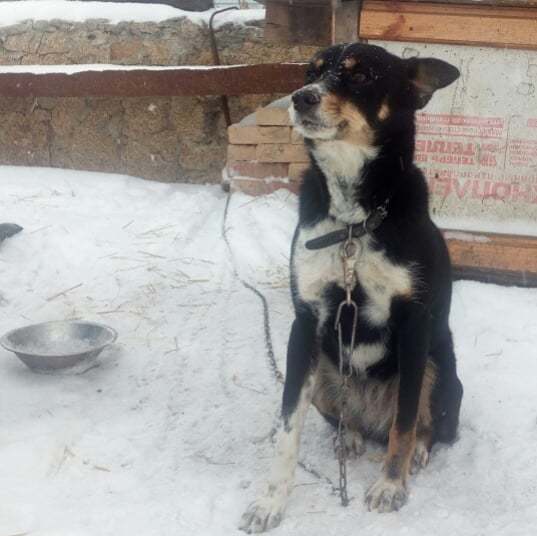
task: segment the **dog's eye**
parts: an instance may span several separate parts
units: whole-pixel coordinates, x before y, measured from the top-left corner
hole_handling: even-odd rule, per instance
[[[306,74],[306,79],[309,84],[320,78],[325,70],[326,70],[327,64],[325,59],[321,57],[314,57],[310,63],[307,69]]]
[[[308,83],[312,83],[318,78],[319,74],[317,73],[315,69],[308,69],[306,73],[306,82]]]
[[[321,75],[322,74],[320,69],[314,68],[309,68],[306,73],[306,80],[308,83],[312,83],[318,79]]]

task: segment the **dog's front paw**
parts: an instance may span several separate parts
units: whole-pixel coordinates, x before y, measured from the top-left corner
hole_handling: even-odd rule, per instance
[[[268,495],[259,499],[249,506],[247,510],[242,517],[239,528],[249,534],[254,533],[261,533],[272,529],[279,525],[282,519],[284,510],[284,501],[281,496],[276,495],[272,496]]]
[[[382,477],[366,492],[365,502],[369,511],[376,510],[380,513],[390,512],[399,510],[407,501],[408,495],[404,485],[401,481],[395,481]]]

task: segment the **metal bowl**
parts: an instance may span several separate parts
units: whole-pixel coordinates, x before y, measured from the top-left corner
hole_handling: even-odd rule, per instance
[[[93,361],[104,348],[115,341],[118,333],[110,327],[96,323],[79,321],[56,321],[42,323],[19,328],[6,333],[0,340],[0,344],[6,349],[15,353],[30,369],[40,372],[49,372],[85,364],[86,365]]]

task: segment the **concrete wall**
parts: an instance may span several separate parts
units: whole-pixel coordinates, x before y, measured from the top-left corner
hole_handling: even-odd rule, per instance
[[[225,126],[217,97],[179,97],[175,98],[76,98],[0,99],[0,164],[40,165],[125,173],[163,181],[199,181],[220,182],[220,170],[224,167],[227,142]],[[102,63],[160,65],[211,65],[212,61],[207,27],[182,18],[156,23],[122,23],[113,25],[101,20],[91,20],[84,23],[71,23],[63,21],[30,21],[13,26],[0,27],[0,65]],[[315,47],[291,47],[274,45],[263,41],[261,22],[255,21],[246,25],[227,24],[217,31],[217,39],[223,63],[229,64],[289,61],[304,61],[315,51]],[[230,97],[232,121],[237,121],[257,108],[273,100],[277,95]]]

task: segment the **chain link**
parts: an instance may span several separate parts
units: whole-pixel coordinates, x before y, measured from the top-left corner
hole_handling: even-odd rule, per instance
[[[355,345],[355,340],[358,317],[358,306],[352,298],[352,291],[356,283],[356,263],[361,252],[359,243],[352,238],[352,225],[348,226],[348,238],[341,246],[340,252],[343,270],[343,279],[345,290],[345,298],[338,306],[334,327],[337,332],[338,342],[339,373],[341,380],[341,401],[339,419],[336,441],[336,449],[339,465],[339,489],[342,506],[347,506],[349,502],[347,480],[347,458],[348,454],[346,442],[347,426],[347,411],[349,387],[349,380],[352,375],[351,360]],[[345,307],[350,307],[352,311],[351,333],[349,346],[345,349],[343,343],[342,313]]]

